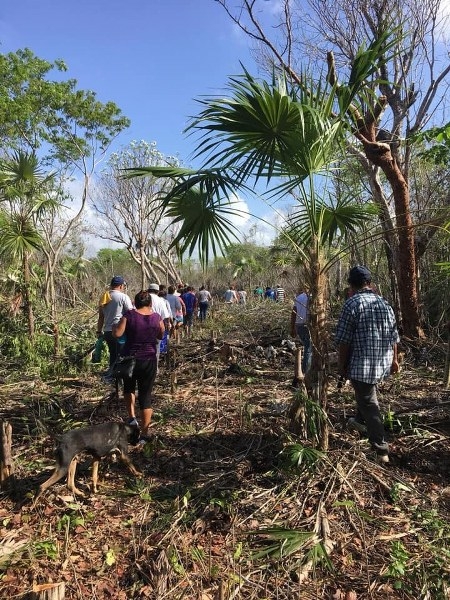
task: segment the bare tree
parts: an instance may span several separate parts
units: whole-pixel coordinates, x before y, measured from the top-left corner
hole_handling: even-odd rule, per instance
[[[102,173],[97,184],[92,202],[92,206],[101,219],[101,226],[95,232],[99,237],[124,245],[135,262],[140,265],[142,289],[151,280],[157,281],[176,282],[181,279],[177,269],[174,252],[169,248],[175,234],[175,227],[166,216],[160,198],[167,193],[173,184],[168,179],[159,179],[155,177],[127,179],[123,177],[126,169],[144,166],[178,166],[178,160],[173,157],[166,157],[156,149],[156,143],[135,142],[110,157],[107,170]]]
[[[329,80],[339,86],[338,73],[353,66],[358,47],[384,32],[393,30],[397,40],[395,50],[380,63],[376,84],[367,83],[367,88],[373,88],[373,99],[363,113],[352,112],[348,115],[353,135],[349,140],[350,152],[359,159],[370,182],[373,197],[380,207],[388,265],[393,277],[393,287],[398,287],[400,314],[405,335],[414,338],[422,336],[418,294],[415,229],[419,221],[413,218],[410,201],[410,178],[414,137],[431,121],[439,121],[449,83],[450,65],[446,48],[444,2],[440,0],[376,0],[369,3],[364,0],[337,0],[333,2],[310,0],[307,5],[299,0],[280,0],[278,13],[267,18],[267,4],[258,0],[244,0],[238,7],[229,0],[216,0],[226,11],[230,17],[254,42],[262,64],[266,68],[282,68],[297,84],[302,85],[300,61],[304,62],[305,55],[323,64],[326,56]],[[428,214],[421,217],[422,222],[430,219]]]

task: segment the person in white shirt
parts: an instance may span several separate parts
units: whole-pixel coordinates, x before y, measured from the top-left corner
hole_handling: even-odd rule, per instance
[[[202,285],[199,290],[197,295],[199,307],[199,321],[203,321],[206,319],[207,313],[210,303],[212,304],[212,297],[209,291]]]
[[[152,294],[152,307],[153,311],[158,313],[161,317],[167,326],[170,321],[171,317],[171,312],[170,307],[164,298],[159,296],[159,284],[153,283],[149,285],[148,291]]]
[[[159,284],[155,283],[150,283],[148,290],[152,296],[152,307],[153,311],[160,315],[160,316],[164,322],[167,331],[170,329],[172,320],[172,315],[169,303],[167,302],[165,298],[160,297],[159,294],[160,289]],[[160,351],[161,347],[161,340],[158,340],[157,347],[157,358],[159,362]]]
[[[171,309],[172,315],[172,325],[171,334],[181,327],[182,327],[183,323],[183,318],[185,310],[179,294],[175,290],[174,286],[168,286],[168,292],[166,298],[168,302]]]
[[[125,293],[126,283],[122,276],[114,276],[111,281],[110,289],[107,293],[103,294],[99,304],[97,328],[97,337],[103,335],[109,351],[109,367],[103,379],[104,383],[114,383],[114,379],[112,376],[113,367],[117,359],[118,351],[118,344],[117,340],[112,333],[113,326],[117,324],[125,313],[133,308],[132,302],[128,295]]]
[[[244,305],[246,304],[247,297],[247,293],[245,290],[241,289],[239,291],[238,289],[238,294],[239,304]]]
[[[230,286],[224,295],[225,303],[228,304],[234,304],[238,302],[238,297],[233,285],[230,285]]]
[[[284,302],[285,300],[285,292],[284,288],[279,285],[277,285],[275,289],[276,301],[279,302]]]

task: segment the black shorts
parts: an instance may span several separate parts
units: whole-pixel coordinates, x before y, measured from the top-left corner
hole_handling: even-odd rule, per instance
[[[193,312],[186,312],[185,316],[184,317],[184,324],[185,326],[189,326],[193,324],[193,320],[194,314]]]
[[[156,359],[147,360],[137,359],[132,378],[123,378],[124,393],[129,393],[136,394],[136,387],[138,391],[137,399],[141,409],[151,408],[151,395],[157,372],[157,360]]]

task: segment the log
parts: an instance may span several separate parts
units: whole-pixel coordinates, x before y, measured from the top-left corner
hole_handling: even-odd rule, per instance
[[[14,485],[14,467],[11,450],[12,446],[12,426],[7,422],[2,421],[0,424],[0,488],[3,490],[11,489]]]

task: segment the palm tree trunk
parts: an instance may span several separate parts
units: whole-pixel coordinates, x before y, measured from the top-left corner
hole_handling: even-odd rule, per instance
[[[34,336],[34,316],[32,306],[30,290],[30,282],[29,259],[28,252],[24,252],[22,261],[22,265],[24,281],[24,296],[25,310],[27,318],[28,328],[28,333],[31,340]]]
[[[311,367],[307,376],[306,387],[311,391],[313,399],[320,408],[320,411],[317,422],[319,448],[326,451],[329,443],[329,433],[327,413],[327,402],[328,380],[326,371],[328,355],[328,336],[326,328],[326,298],[328,287],[327,278],[323,270],[323,262],[318,242],[315,242],[315,251],[311,258],[310,269],[311,278],[310,285],[311,296],[309,317],[312,346],[312,356]]]
[[[327,277],[323,268],[324,262],[318,240],[314,238],[305,274],[310,293],[310,299],[308,304],[309,326],[312,348],[312,358],[310,367],[301,386],[301,394],[295,394],[290,412],[290,427],[291,431],[308,436],[312,442],[324,451],[328,451],[329,441],[329,423],[327,415],[327,404],[328,382],[327,370],[328,366],[328,337],[326,325],[326,308],[328,284]],[[305,393],[311,403],[302,398]],[[314,423],[307,423],[313,419]]]

